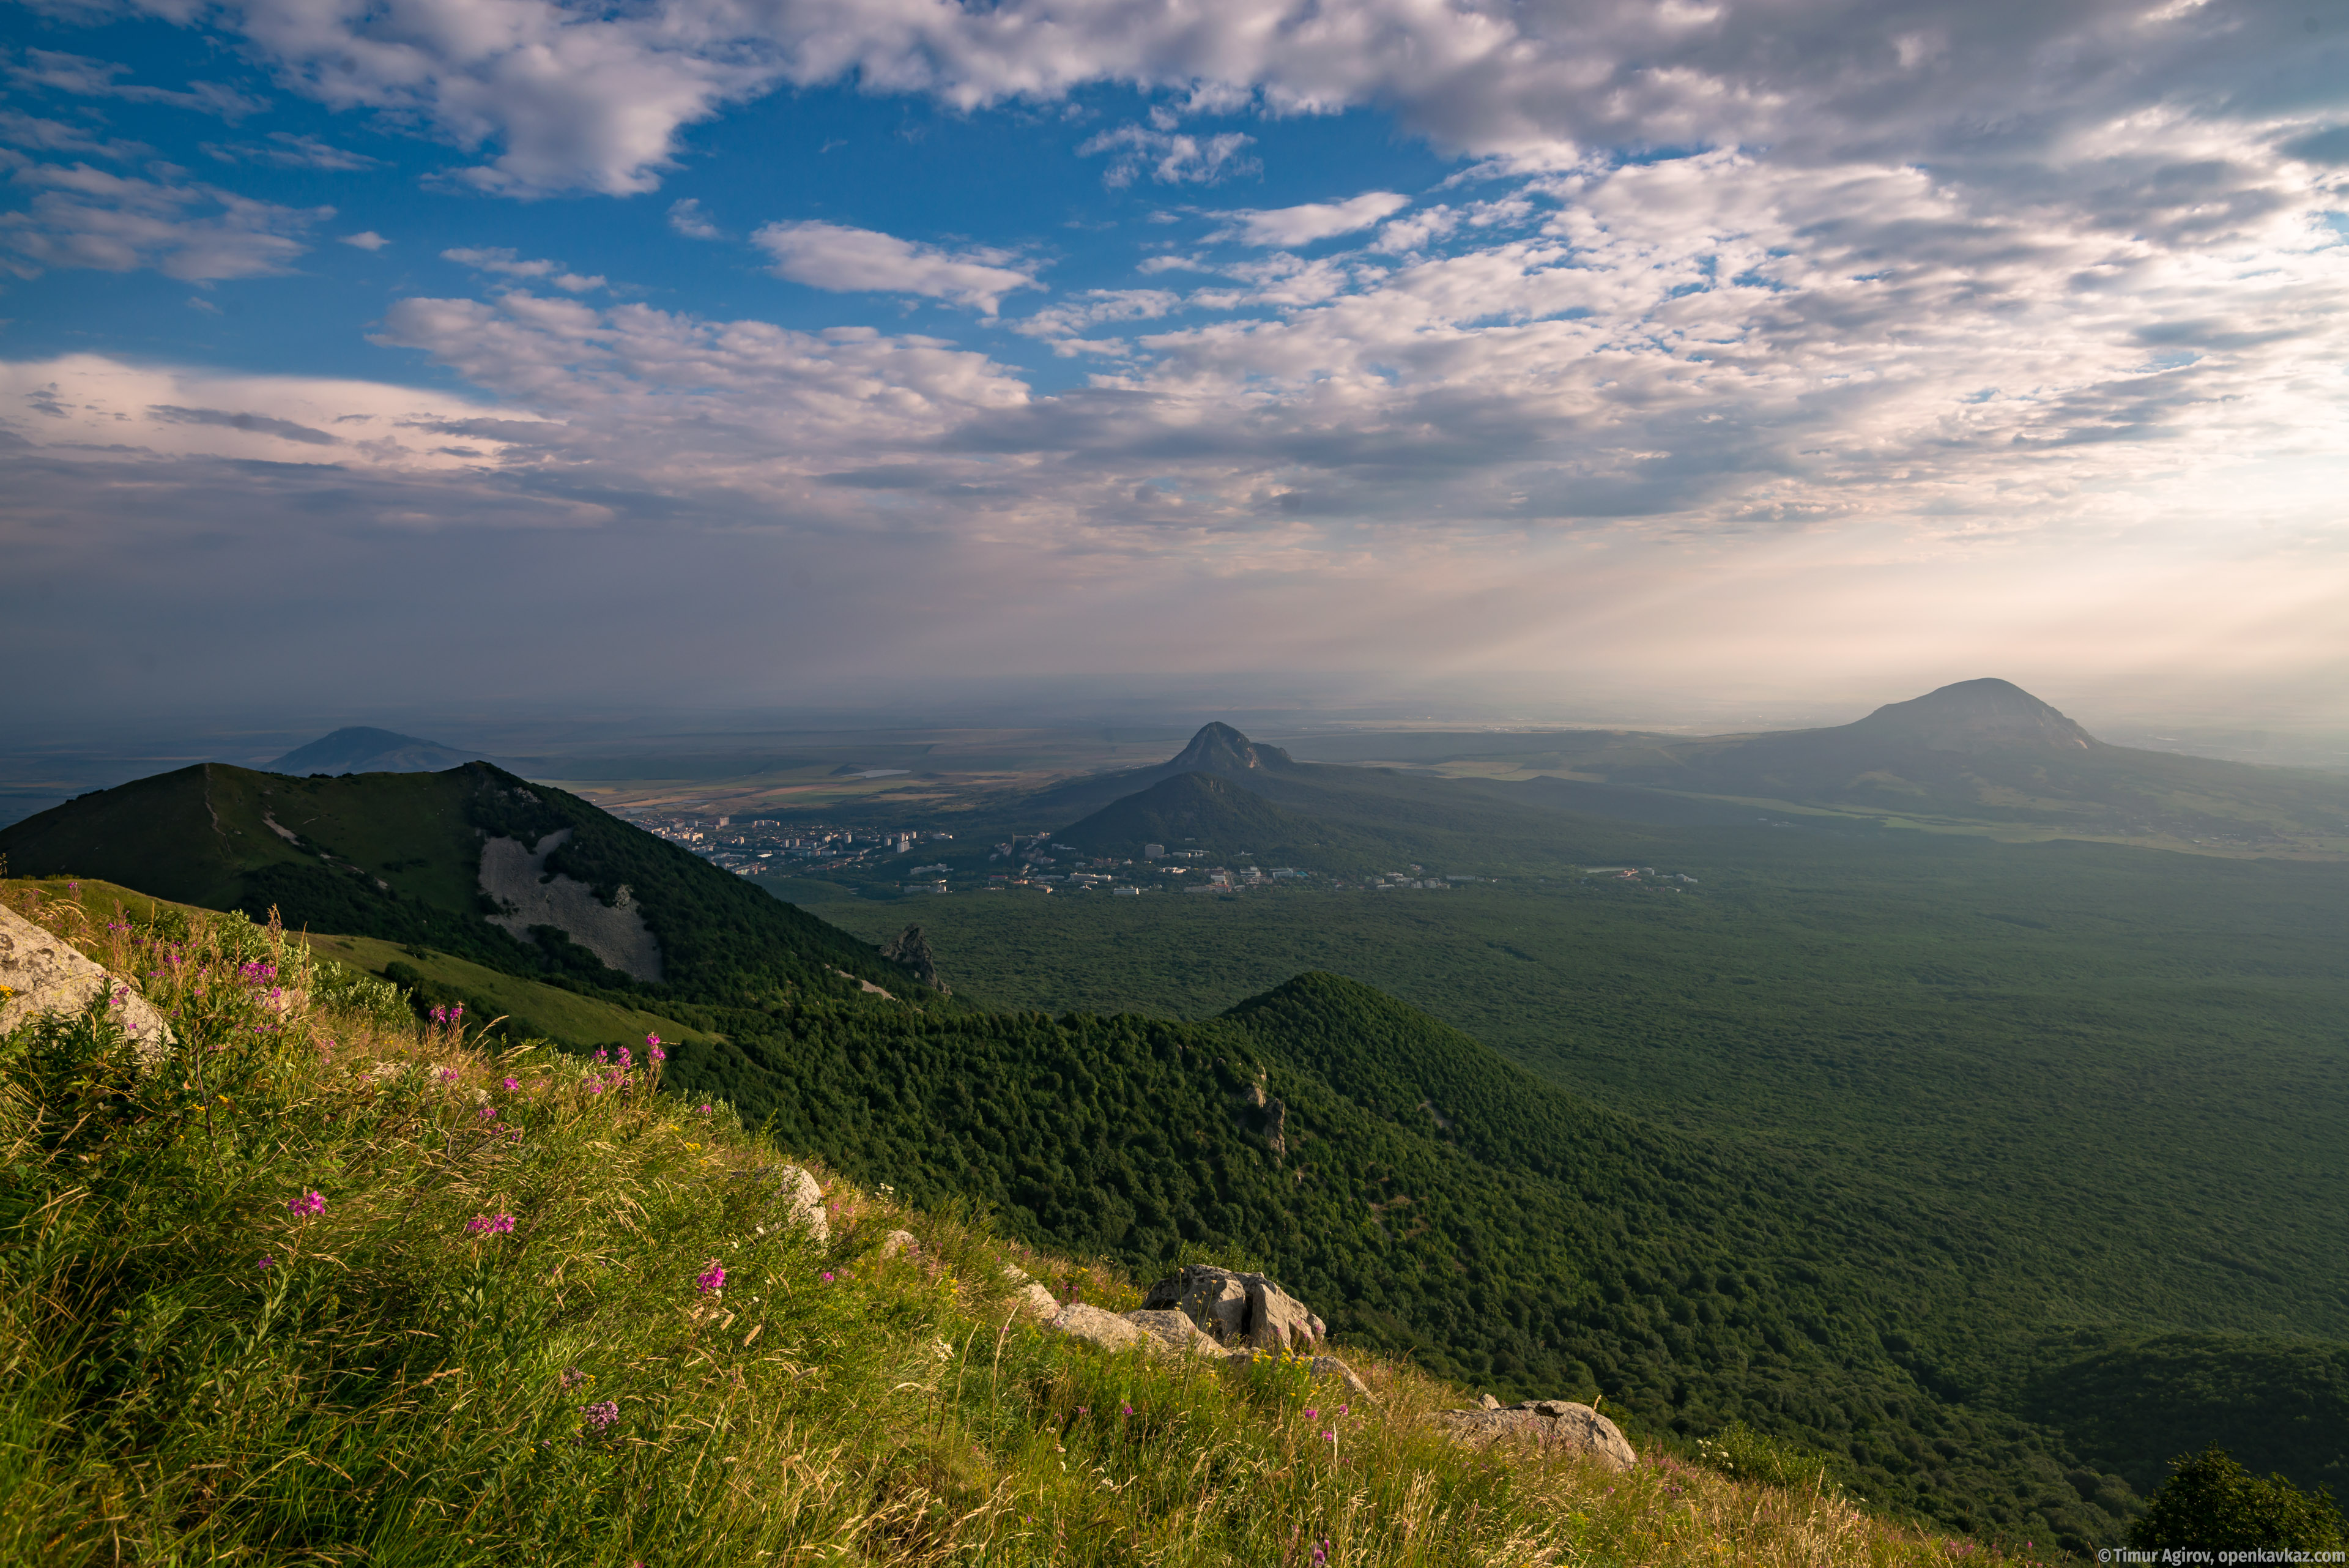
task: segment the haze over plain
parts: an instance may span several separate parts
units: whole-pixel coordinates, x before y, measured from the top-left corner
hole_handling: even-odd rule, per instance
[[[1330,671],[1469,681],[1499,670],[1617,688],[1877,703],[1992,670],[2095,719],[2087,690],[2340,717],[2349,51],[2337,9],[2306,4],[1854,5],[1149,5],[1116,0],[744,7],[671,0],[618,12],[538,0],[482,8],[49,1],[9,13],[0,421],[0,657],[45,675],[37,704],[84,718],[248,701],[397,707],[448,700],[790,701],[936,676]]]

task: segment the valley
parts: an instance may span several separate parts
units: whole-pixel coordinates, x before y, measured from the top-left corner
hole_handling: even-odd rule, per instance
[[[163,899],[280,916],[324,953],[446,1005],[583,1050],[659,1033],[671,1083],[913,1202],[977,1205],[1009,1239],[1090,1255],[1137,1277],[1185,1256],[1254,1262],[1309,1293],[1351,1341],[1512,1397],[1599,1396],[1658,1440],[1694,1440],[1738,1423],[1816,1450],[1873,1508],[1992,1537],[2038,1531],[2080,1550],[2116,1539],[2171,1454],[2220,1433],[2254,1466],[2337,1483],[2349,1459],[2349,1282],[2333,1243],[2345,1222],[2341,869],[2323,861],[2169,854],[2091,843],[2016,844],[1777,815],[1589,779],[1451,779],[1405,768],[1310,763],[1214,724],[1168,760],[898,813],[922,853],[835,858],[827,876],[745,877],[712,863],[682,815],[657,837],[561,789],[478,762],[440,772],[301,778],[204,764],[83,797],[0,832],[13,872],[106,878]],[[918,923],[951,995],[875,950]],[[895,868],[916,858],[946,893],[908,893]],[[1170,894],[1221,869],[1210,898]]]

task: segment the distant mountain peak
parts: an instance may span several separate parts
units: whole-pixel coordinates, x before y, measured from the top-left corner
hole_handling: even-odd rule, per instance
[[[1218,721],[1203,725],[1185,749],[1166,765],[1172,768],[1191,772],[1226,773],[1255,769],[1288,768],[1296,764],[1283,749],[1252,742],[1244,733]]]
[[[1884,735],[1936,751],[1964,753],[2027,750],[2089,750],[2099,744],[2084,728],[2048,704],[2004,679],[1984,678],[1947,685],[1913,700],[1885,705],[1847,728],[1854,732]]]
[[[351,726],[337,730],[270,763],[265,771],[289,774],[444,771],[478,759],[480,753],[453,749],[430,741],[373,727]]]

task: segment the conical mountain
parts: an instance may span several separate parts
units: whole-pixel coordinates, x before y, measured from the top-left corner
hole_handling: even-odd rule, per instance
[[[1287,769],[1297,765],[1282,748],[1253,742],[1238,730],[1216,721],[1204,725],[1182,752],[1165,765],[1167,772],[1223,774],[1255,769]]]
[[[2005,680],[1985,678],[1948,685],[1912,700],[1886,705],[1844,729],[1857,738],[1879,739],[1940,752],[1974,753],[2023,750],[2086,751],[2099,744],[2084,728],[2050,705]]]
[[[379,728],[355,726],[342,728],[274,760],[265,771],[288,774],[442,772],[479,759],[480,754]]]

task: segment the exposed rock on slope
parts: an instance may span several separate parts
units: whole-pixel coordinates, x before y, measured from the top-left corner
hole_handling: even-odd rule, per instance
[[[532,926],[556,927],[610,968],[644,981],[657,982],[663,978],[660,947],[641,913],[631,906],[625,886],[616,905],[605,906],[586,884],[559,874],[548,877],[543,870],[549,854],[572,839],[568,827],[543,836],[532,849],[512,837],[491,838],[482,847],[479,873],[481,888],[496,899],[504,912],[489,920],[527,944]]]
[[[62,939],[9,909],[0,906],[0,1036],[9,1033],[35,1016],[51,1013],[78,1013],[99,999],[109,999],[142,1061],[160,1055],[174,1038],[165,1020],[127,982],[74,950]]]
[[[1527,1401],[1500,1408],[1487,1396],[1487,1407],[1433,1412],[1429,1418],[1464,1442],[1480,1445],[1512,1439],[1527,1441],[1544,1449],[1559,1449],[1588,1454],[1619,1472],[1635,1467],[1638,1457],[1615,1424],[1589,1406],[1561,1400]]]
[[[881,957],[905,965],[924,982],[943,994],[951,995],[950,989],[940,977],[936,967],[935,955],[920,925],[909,925],[895,938],[881,949]]]

